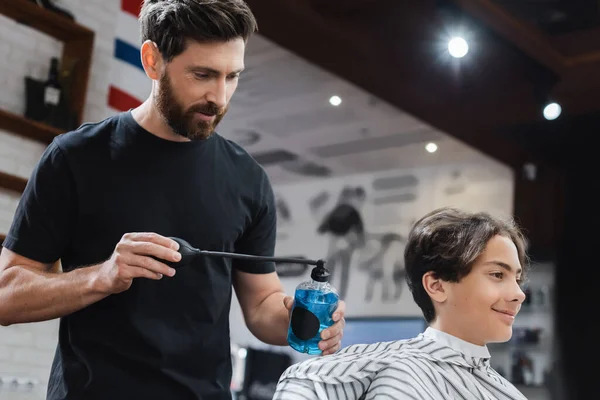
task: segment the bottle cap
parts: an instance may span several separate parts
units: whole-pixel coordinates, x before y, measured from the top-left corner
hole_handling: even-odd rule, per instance
[[[324,267],[324,261],[322,260],[318,260],[316,267],[314,267],[311,273],[311,279],[318,282],[328,282],[330,277],[330,272],[325,268]]]

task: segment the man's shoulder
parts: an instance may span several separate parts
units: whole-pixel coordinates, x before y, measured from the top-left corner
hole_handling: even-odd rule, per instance
[[[243,147],[234,141],[217,134],[218,139],[221,144],[221,148],[223,152],[236,168],[249,168],[251,172],[257,173],[262,175],[264,172],[262,165],[258,162],[252,154]]]
[[[68,153],[79,149],[88,147],[92,148],[100,144],[101,141],[106,141],[110,140],[122,116],[122,112],[96,122],[90,122],[84,123],[77,128],[59,135],[54,140],[55,144],[64,152]]]

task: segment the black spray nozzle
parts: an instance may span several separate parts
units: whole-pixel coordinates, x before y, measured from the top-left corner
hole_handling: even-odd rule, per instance
[[[167,263],[174,268],[179,268],[190,264],[195,257],[200,256],[217,257],[237,259],[247,260],[256,262],[267,261],[281,263],[292,263],[309,265],[313,265],[317,266],[313,270],[313,275],[318,269],[320,276],[325,273],[328,280],[329,272],[324,268],[325,260],[313,260],[297,258],[272,257],[251,255],[236,253],[210,251],[202,250],[195,248],[186,241],[180,238],[170,237],[173,240],[179,244],[179,252],[181,253],[182,257],[180,261],[176,263],[171,262]]]
[[[324,266],[325,262],[322,260],[318,260],[316,264],[316,266],[311,272],[311,277],[314,281],[321,282],[328,282],[330,277],[330,273]]]

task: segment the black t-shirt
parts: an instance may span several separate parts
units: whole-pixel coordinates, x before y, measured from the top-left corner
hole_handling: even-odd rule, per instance
[[[215,133],[205,141],[173,142],[156,137],[139,126],[128,111],[95,124],[87,124],[74,131],[57,137],[48,147],[35,169],[20,202],[11,228],[4,243],[6,248],[36,261],[50,263],[60,259],[65,272],[106,261],[123,235],[128,232],[151,232],[183,238],[199,249],[272,256],[274,251],[276,223],[276,212],[272,189],[264,170],[242,148]],[[106,298],[61,319],[58,345],[49,380],[48,400],[193,399],[230,399],[231,368],[229,321],[233,270],[265,274],[275,271],[273,263],[253,263],[214,258],[199,258],[194,265],[179,269],[175,277],[159,280],[135,279],[129,290]]]

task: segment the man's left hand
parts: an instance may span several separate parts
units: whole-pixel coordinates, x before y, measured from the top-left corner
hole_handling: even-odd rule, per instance
[[[321,332],[321,340],[319,343],[319,347],[322,351],[322,355],[328,355],[337,352],[341,347],[341,341],[345,324],[345,320],[344,318],[346,306],[344,300],[339,300],[338,306],[333,315],[334,324]],[[288,311],[291,319],[291,312],[293,307],[294,301],[293,297],[289,296],[285,296],[283,302]]]

